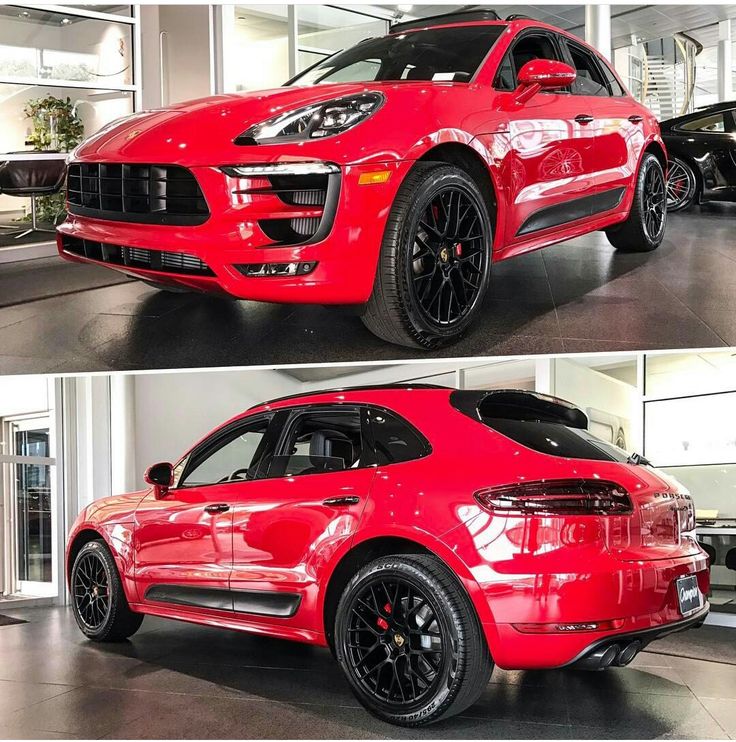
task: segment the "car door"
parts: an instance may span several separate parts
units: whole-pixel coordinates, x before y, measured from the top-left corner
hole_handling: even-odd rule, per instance
[[[183,608],[200,609],[232,610],[232,602],[229,592],[229,581],[232,565],[233,506],[239,489],[272,447],[274,414],[267,414],[226,425],[200,444],[176,466],[174,486],[159,500],[152,491],[143,500],[135,513],[135,572],[139,598],[146,602],[176,605]]]
[[[679,141],[686,143],[684,149],[692,158],[697,160],[703,177],[704,198],[716,200],[736,200],[736,108],[712,112],[705,111],[700,115],[675,126]]]
[[[532,29],[521,33],[512,43],[499,66],[493,87],[501,92],[500,108],[508,117],[508,147],[503,160],[504,181],[509,188],[510,195],[506,226],[507,244],[537,239],[550,231],[589,214],[586,197],[590,195],[595,173],[594,130],[591,126],[593,119],[586,101],[573,97],[568,89],[540,91],[523,103],[518,102],[516,93],[518,72],[526,62],[540,58],[565,61],[557,35],[547,31]]]
[[[566,37],[561,38],[567,61],[576,71],[576,79],[572,87],[572,97],[576,104],[576,108],[592,115],[592,120],[587,126],[595,138],[595,158],[592,170],[592,184],[595,191],[592,200],[592,216],[597,217],[618,208],[625,200],[626,192],[633,184],[641,154],[646,142],[647,112],[628,96],[605,61],[581,44]]]
[[[275,454],[262,463],[256,479],[240,485],[234,500],[232,593],[236,611],[247,621],[256,615],[265,622],[294,623],[303,629],[318,628],[316,609],[319,578],[331,557],[355,532],[375,474],[373,456],[367,441],[364,414],[359,407],[350,405],[317,405],[290,409]]]

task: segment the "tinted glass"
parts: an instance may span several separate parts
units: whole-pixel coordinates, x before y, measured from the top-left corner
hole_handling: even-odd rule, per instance
[[[267,463],[267,476],[272,477],[304,475],[346,470],[361,467],[362,441],[360,415],[358,409],[325,410],[321,409],[300,414],[290,428],[283,449]]]
[[[299,76],[292,84],[303,85],[349,81],[422,80],[469,82],[504,29],[504,26],[479,25],[473,26],[440,28],[397,34],[375,39],[370,39],[331,57]]]
[[[519,39],[505,56],[497,72],[494,87],[501,90],[515,90],[517,77],[521,68],[528,62],[537,59],[561,60],[555,44],[550,36],[546,34],[528,34]]]
[[[224,438],[222,442],[211,451],[206,453],[201,461],[195,461],[193,466],[178,486],[191,487],[205,485],[228,481],[236,481],[254,478],[258,467],[259,451],[270,420],[265,418],[234,430]]]
[[[482,422],[500,433],[525,446],[539,452],[555,456],[606,461],[627,462],[628,454],[621,449],[594,436],[586,430],[570,427],[557,423],[549,423],[484,417]]]
[[[381,411],[370,410],[369,414],[373,436],[377,465],[383,465],[402,462],[420,458],[427,454],[427,445],[407,423],[395,415]]]
[[[568,46],[577,75],[572,87],[572,94],[594,96],[610,96],[606,82],[600,70],[593,54],[582,48],[568,42]]]
[[[719,133],[723,133],[726,131],[724,114],[721,112],[711,115],[702,117],[688,122],[681,125],[680,128],[689,131],[697,131]]]
[[[626,91],[618,81],[614,73],[606,63],[599,60],[600,66],[608,83],[612,95],[618,97],[627,95]]]

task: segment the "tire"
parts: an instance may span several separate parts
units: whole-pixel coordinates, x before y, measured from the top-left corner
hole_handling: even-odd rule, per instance
[[[642,161],[636,178],[633,202],[628,218],[624,222],[606,230],[606,234],[610,243],[620,252],[648,252],[657,248],[663,240],[666,226],[666,187],[663,169],[658,159],[652,154],[646,153]]]
[[[430,349],[458,340],[475,318],[487,292],[490,280],[492,225],[486,200],[474,179],[460,168],[442,163],[420,162],[414,167],[400,187],[389,215],[381,247],[373,291],[362,317],[365,326],[381,339],[402,346]]]
[[[669,162],[669,167],[667,183],[667,211],[674,212],[684,210],[692,206],[696,199],[698,192],[698,181],[694,170],[689,164],[678,158],[672,157]]]
[[[441,561],[434,556],[409,554],[381,557],[362,568],[347,584],[338,605],[334,632],[336,656],[357,698],[370,713],[387,722],[408,727],[418,727],[461,713],[475,702],[487,686],[493,667],[493,662],[472,603],[455,577]]]
[[[125,640],[138,630],[144,618],[143,614],[131,611],[124,593],[116,565],[110,552],[102,540],[94,540],[86,544],[79,552],[72,567],[70,583],[71,587],[73,612],[78,625],[87,638],[99,642],[112,642]]]

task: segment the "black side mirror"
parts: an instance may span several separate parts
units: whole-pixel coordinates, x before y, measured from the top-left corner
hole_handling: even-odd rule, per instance
[[[166,495],[169,489],[173,486],[174,474],[173,464],[166,462],[162,462],[150,466],[145,473],[144,478],[145,482],[153,486],[155,497],[159,500]]]

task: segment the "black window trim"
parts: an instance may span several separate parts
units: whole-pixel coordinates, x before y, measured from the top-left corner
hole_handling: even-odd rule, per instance
[[[559,39],[559,35],[548,29],[540,27],[525,27],[512,39],[498,64],[493,77],[492,87],[494,91],[503,93],[514,92],[518,86],[517,77],[518,72],[515,67],[512,56],[514,47],[527,36],[538,36],[542,35],[549,38],[556,50],[558,57],[557,61],[565,61],[566,57]],[[500,70],[508,56],[512,58],[513,89],[509,90],[498,87],[498,79]],[[547,91],[539,91],[542,93],[548,93],[553,92],[559,94],[564,94],[570,92],[566,89],[561,90]]]
[[[415,456],[409,459],[381,464],[374,463],[374,466],[380,466],[380,468],[402,464],[420,460],[429,456],[432,452],[432,447],[425,435],[403,416],[393,410],[375,405],[364,405],[374,462],[377,462],[377,454],[375,446],[375,438],[372,419],[370,415],[371,412],[376,412],[393,417],[408,429],[417,439],[420,444],[422,451],[419,456]]]
[[[278,425],[279,411],[268,410],[251,416],[238,419],[221,427],[185,455],[175,467],[185,458],[186,463],[177,483],[176,487],[171,488],[171,491],[210,487],[225,484],[245,483],[253,480],[241,480],[229,482],[217,482],[187,485],[186,478],[193,470],[226,443],[222,443],[223,439],[230,439],[231,434],[242,428],[249,427],[253,424],[265,419],[269,421],[264,435],[254,455],[254,462],[258,456],[261,461],[272,446],[275,438]]]

